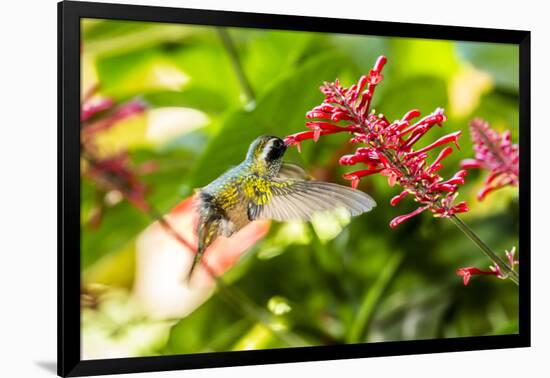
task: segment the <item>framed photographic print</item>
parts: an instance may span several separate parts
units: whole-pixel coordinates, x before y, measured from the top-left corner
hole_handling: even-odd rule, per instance
[[[73,376],[518,347],[530,345],[530,36],[528,31],[505,30],[63,1],[59,5],[59,305],[58,375]]]

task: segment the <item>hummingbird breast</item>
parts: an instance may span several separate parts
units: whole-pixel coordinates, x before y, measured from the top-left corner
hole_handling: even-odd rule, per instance
[[[247,215],[248,203],[247,199],[242,189],[242,185],[245,181],[247,177],[245,167],[237,166],[226,173],[205,187],[200,192],[201,206],[201,215],[207,217],[215,214],[221,218],[220,226],[223,228],[221,233],[225,236],[229,236],[244,227],[250,222]]]

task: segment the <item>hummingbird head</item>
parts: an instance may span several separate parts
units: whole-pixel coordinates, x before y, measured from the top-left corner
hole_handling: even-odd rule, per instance
[[[274,136],[261,136],[253,141],[249,148],[247,155],[247,159],[260,163],[264,163],[268,166],[273,163],[280,162],[287,148],[286,145],[282,139]]]

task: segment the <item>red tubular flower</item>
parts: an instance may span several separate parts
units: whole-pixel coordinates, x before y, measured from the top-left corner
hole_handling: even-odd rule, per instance
[[[474,141],[475,158],[463,160],[460,165],[465,169],[480,168],[488,170],[490,173],[484,183],[484,187],[478,194],[478,200],[483,200],[487,195],[493,191],[508,185],[517,186],[519,181],[519,145],[511,143],[511,136],[509,130],[499,135],[495,130],[491,129],[488,123],[481,119],[475,119],[470,123],[470,127],[473,143]]]
[[[458,276],[462,276],[463,278],[464,285],[468,284],[471,277],[475,275],[493,275],[497,277],[502,279],[506,279],[507,275],[502,272],[500,266],[495,263],[489,266],[490,270],[486,271],[479,269],[475,267],[471,267],[457,268],[456,272]],[[514,246],[510,251],[505,251],[506,256],[510,267],[514,271],[515,266],[519,264],[519,261],[515,260],[514,257],[516,250]]]
[[[420,116],[420,111],[414,109],[405,114],[400,120],[391,122],[382,114],[377,114],[370,108],[376,87],[383,79],[382,70],[387,61],[386,57],[380,56],[369,74],[361,77],[357,83],[348,88],[343,87],[338,80],[332,83],[325,82],[320,88],[325,97],[324,102],[305,115],[310,120],[306,125],[310,130],[287,136],[284,141],[290,146],[295,145],[300,149],[302,141],[310,139],[316,142],[321,136],[344,132],[351,134],[350,143],[361,143],[365,145],[357,149],[354,154],[342,156],[338,162],[342,165],[362,165],[366,168],[345,174],[344,178],[350,180],[353,187],[357,187],[362,178],[374,174],[379,173],[387,177],[391,186],[398,185],[403,188],[402,192],[391,199],[391,205],[395,206],[410,193],[420,205],[414,212],[394,218],[389,224],[393,229],[403,222],[427,210],[439,217],[449,217],[454,214],[469,211],[466,202],[454,203],[459,185],[463,184],[467,171],[461,170],[450,179],[445,181],[436,172],[443,167],[442,162],[454,149],[448,144],[454,144],[458,147],[459,131],[444,136],[432,143],[417,149],[412,149],[427,132],[436,125],[441,126],[447,119],[442,109],[438,108],[431,114],[414,123],[412,120]],[[445,146],[431,165],[427,163],[428,152],[441,146]]]
[[[498,275],[498,273],[492,270],[486,271],[484,271],[474,267],[466,267],[464,268],[458,268],[456,271],[457,275],[462,276],[464,285],[468,285],[470,278],[474,275]]]

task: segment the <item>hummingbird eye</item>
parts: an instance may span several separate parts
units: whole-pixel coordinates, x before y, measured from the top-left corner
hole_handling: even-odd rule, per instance
[[[275,138],[271,139],[269,144],[267,148],[266,160],[270,161],[279,159],[283,156],[286,150],[286,146],[283,140],[279,138]]]
[[[273,142],[273,146],[276,148],[281,148],[284,144],[284,142],[279,138],[274,138]]]

